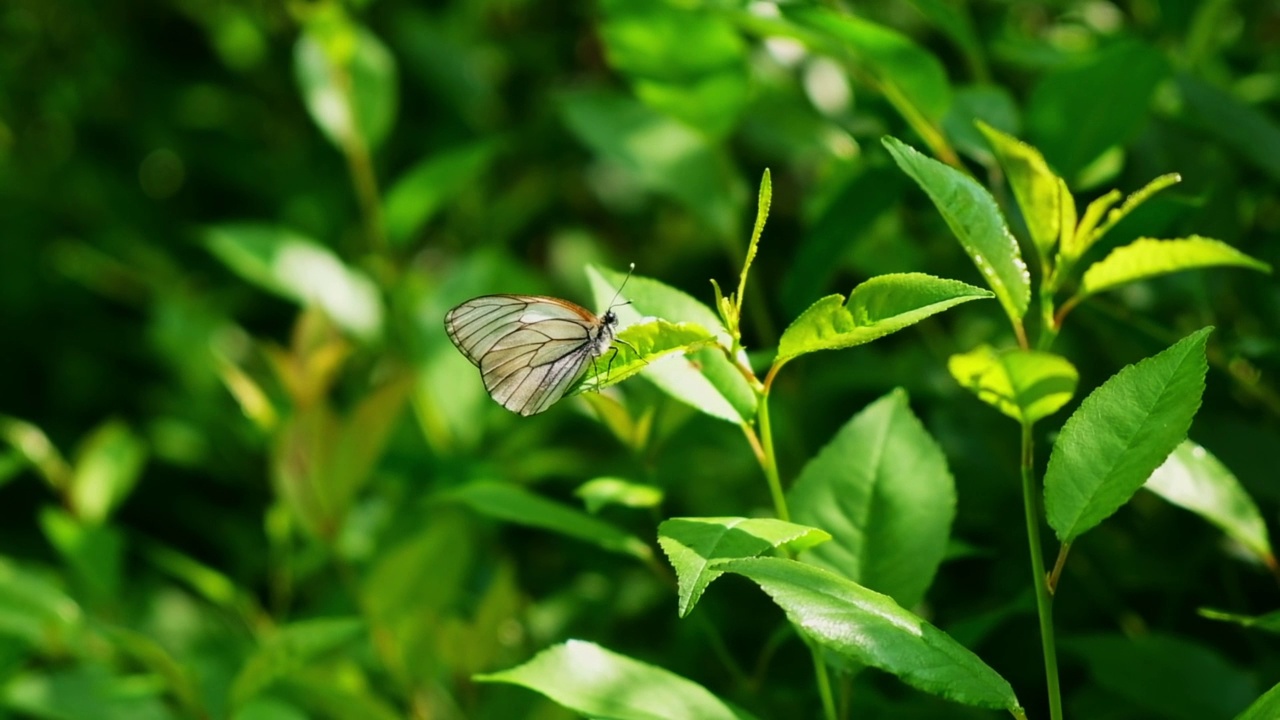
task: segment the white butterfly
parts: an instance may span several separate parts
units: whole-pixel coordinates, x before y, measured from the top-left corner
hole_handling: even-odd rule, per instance
[[[527,416],[545,411],[565,394],[587,365],[608,351],[615,339],[617,319],[611,304],[602,317],[570,301],[544,296],[499,294],[473,298],[451,309],[445,317],[445,328],[452,342],[481,372],[485,388],[492,398],[508,410]]]

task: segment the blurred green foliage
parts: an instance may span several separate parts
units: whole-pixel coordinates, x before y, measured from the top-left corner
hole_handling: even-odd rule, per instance
[[[596,3],[348,1],[288,2],[10,0],[0,6],[0,589],[0,718],[560,718],[568,712],[527,690],[473,682],[577,637],[691,679],[759,717],[812,717],[817,711],[806,650],[765,595],[740,579],[721,579],[686,620],[677,619],[675,582],[656,558],[656,526],[663,517],[767,515],[770,493],[733,417],[753,401],[716,395],[720,416],[697,412],[639,377],[522,419],[497,406],[442,331],[446,309],[479,293],[534,292],[591,302],[624,265],[714,305],[710,277],[731,289],[747,248],[757,178],[771,168],[772,208],[750,279],[739,296],[743,345],[759,371],[774,356],[783,329],[815,301],[885,272],[922,272],[981,286],[982,278],[931,203],[896,166],[880,137],[890,133],[992,189],[1030,258],[1033,245],[978,120],[1035,145],[1081,207],[1113,186],[1129,194],[1165,172],[1183,179],[1129,214],[1086,255],[1091,262],[1136,238],[1211,238],[1276,267],[1280,253],[1280,35],[1268,4],[1074,0],[1052,3],[870,2],[848,10],[762,3],[605,0]],[[970,303],[879,342],[796,361],[772,391],[774,439],[786,481],[873,399],[902,386],[956,478],[955,522],[935,582],[916,609],[1007,677],[1032,717],[1043,717],[1039,642],[1025,564],[1015,433],[947,375],[950,354],[1015,343],[997,303]],[[1229,718],[1280,679],[1280,652],[1256,630],[1205,619],[1197,608],[1258,617],[1277,608],[1276,578],[1209,523],[1144,493],[1075,545],[1056,604],[1068,716],[1098,718]],[[1230,469],[1273,526],[1280,497],[1270,450],[1280,445],[1280,293],[1271,275],[1221,269],[1167,276],[1090,298],[1074,311],[1056,349],[1079,369],[1078,400],[1120,368],[1210,324],[1208,389],[1189,435]],[[862,673],[843,687],[854,717],[996,717],[909,690],[885,675]],[[599,490],[575,492],[598,477],[619,480],[633,500]],[[1041,420],[1036,430],[1051,439],[1067,413]]]

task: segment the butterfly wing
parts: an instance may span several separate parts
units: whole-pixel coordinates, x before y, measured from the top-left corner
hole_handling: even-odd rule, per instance
[[[544,411],[561,398],[592,357],[601,351],[597,342],[603,325],[594,314],[570,302],[542,296],[492,295],[473,299],[454,308],[446,316],[445,323],[450,339],[469,360],[480,368],[486,389],[498,404],[522,415],[531,415]]]

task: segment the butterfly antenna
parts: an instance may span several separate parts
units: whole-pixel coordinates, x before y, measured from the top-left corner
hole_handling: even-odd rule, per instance
[[[615,306],[614,303],[620,295],[627,282],[631,276],[634,270],[635,264],[633,261],[630,265],[629,270],[622,284],[620,285],[608,306],[609,309]],[[621,304],[623,305],[630,304],[630,300],[627,302]]]

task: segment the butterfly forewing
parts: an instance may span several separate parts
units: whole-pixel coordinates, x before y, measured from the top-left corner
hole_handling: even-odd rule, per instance
[[[591,359],[606,350],[612,340],[612,328],[584,308],[563,300],[543,296],[493,295],[473,299],[454,308],[446,315],[445,324],[451,340],[468,359],[480,368],[486,389],[494,399],[508,409],[523,415],[531,415],[544,411],[561,398]]]

